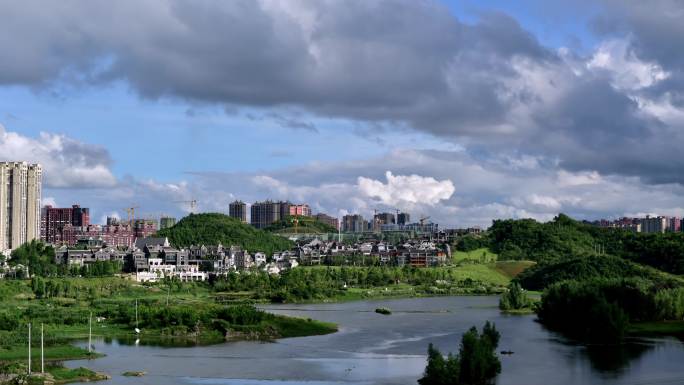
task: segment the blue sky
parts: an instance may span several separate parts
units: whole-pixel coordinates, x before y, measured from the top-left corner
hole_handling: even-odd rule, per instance
[[[24,40],[0,39],[0,48],[10,59],[0,65],[0,122],[6,132],[0,144],[0,156],[46,163],[45,201],[62,205],[77,203],[92,207],[96,221],[107,215],[122,215],[121,208],[133,201],[145,212],[183,215],[188,209],[174,200],[199,199],[201,211],[225,211],[230,200],[285,199],[308,202],[317,210],[335,215],[401,207],[418,214],[427,213],[446,226],[488,225],[494,217],[532,217],[545,220],[562,211],[583,219],[652,213],[684,215],[678,199],[683,184],[676,171],[679,164],[641,160],[625,155],[637,150],[664,151],[681,146],[683,107],[675,102],[682,68],[677,56],[662,54],[683,45],[675,23],[662,22],[678,3],[658,0],[647,19],[639,7],[612,2],[476,1],[379,1],[364,2],[251,2],[182,4],[174,1],[155,1],[137,9],[134,2],[59,5],[36,3],[1,5],[0,11],[15,20],[0,27],[1,36],[24,36]],[[595,96],[600,103],[586,102]]]

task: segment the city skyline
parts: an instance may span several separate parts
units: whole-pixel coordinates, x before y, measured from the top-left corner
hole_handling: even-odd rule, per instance
[[[323,212],[338,218],[355,213],[371,218],[373,211],[409,211],[414,218],[428,216],[441,225],[451,227],[488,226],[492,219],[529,217],[544,221],[561,212],[582,220],[653,215],[684,216],[682,161],[675,156],[684,139],[681,82],[684,71],[680,23],[667,15],[678,14],[676,2],[659,1],[650,6],[604,1],[539,6],[531,0],[512,5],[501,1],[482,1],[382,1],[341,5],[331,2],[250,1],[190,7],[174,2],[126,3],[106,11],[95,2],[77,7],[57,3],[32,6],[0,4],[0,11],[16,22],[0,25],[2,36],[23,36],[25,41],[1,40],[0,49],[13,60],[3,63],[0,78],[0,161],[23,160],[44,165],[43,203],[63,208],[76,204],[91,208],[91,221],[102,224],[107,216],[126,217],[125,207],[140,206],[142,213],[164,213],[178,218],[194,209],[186,202],[197,201],[196,211],[227,212],[232,201],[256,202],[271,199],[307,202],[315,213]],[[242,23],[222,23],[217,15],[238,16]]]

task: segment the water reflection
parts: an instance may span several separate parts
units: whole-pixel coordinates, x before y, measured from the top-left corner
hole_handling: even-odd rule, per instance
[[[591,365],[595,370],[604,374],[608,372],[615,375],[623,373],[625,368],[629,366],[630,362],[639,358],[654,347],[653,343],[648,343],[644,341],[634,340],[623,344],[603,346],[598,346],[594,345],[585,347],[580,351],[587,356],[585,357],[590,361]]]

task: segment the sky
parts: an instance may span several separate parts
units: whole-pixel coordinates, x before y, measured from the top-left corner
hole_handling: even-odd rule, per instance
[[[134,1],[0,1],[0,160],[38,162],[44,166],[43,203],[67,207],[75,203],[90,208],[93,222],[103,222],[107,215],[125,217],[124,207],[138,206],[138,216],[185,215],[190,211],[188,200],[197,200],[197,211],[227,212],[229,201],[283,200],[310,204],[313,211],[338,216],[356,212],[370,218],[373,211],[408,211],[415,219],[425,216],[445,227],[489,226],[494,218],[525,218],[549,220],[561,212],[582,220],[652,214],[684,216],[684,157],[684,2],[673,0],[630,2],[613,0],[541,1],[334,0]]]

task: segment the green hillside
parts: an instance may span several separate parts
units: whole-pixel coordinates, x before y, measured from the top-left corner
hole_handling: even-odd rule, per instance
[[[161,230],[156,235],[167,237],[172,244],[179,247],[186,247],[194,244],[215,245],[221,242],[224,246],[239,245],[251,252],[262,251],[270,255],[274,252],[293,248],[293,243],[287,239],[253,227],[221,213],[203,213],[201,214],[192,214],[180,220],[177,224],[170,228]]]
[[[618,257],[607,255],[589,257],[578,257],[551,263],[541,264],[532,267],[519,274],[516,278],[524,288],[531,290],[541,290],[557,282],[568,280],[579,280],[623,278],[641,278],[671,286],[681,286],[684,282],[678,277],[648,266],[638,264]]]
[[[325,223],[317,220],[313,217],[300,216],[296,217],[289,216],[280,220],[265,228],[266,231],[278,233],[336,233],[338,229]],[[299,221],[298,222],[295,227],[295,220]]]

